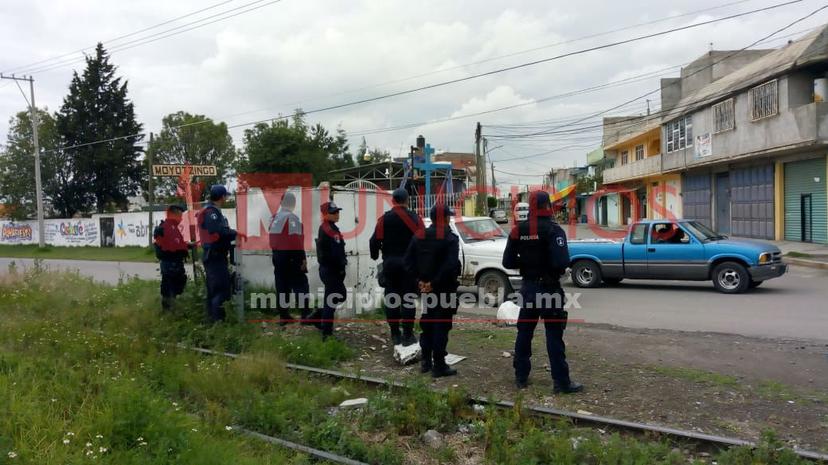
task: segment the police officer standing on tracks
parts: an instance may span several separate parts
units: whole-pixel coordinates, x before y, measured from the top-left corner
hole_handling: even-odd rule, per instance
[[[509,269],[519,268],[522,279],[520,292],[523,302],[519,313],[513,365],[515,369],[516,385],[519,389],[527,388],[531,366],[531,343],[539,317],[544,321],[547,351],[550,363],[555,393],[574,393],[582,390],[583,386],[571,380],[565,353],[563,337],[568,314],[564,309],[564,294],[559,281],[569,264],[569,254],[565,232],[553,219],[549,194],[541,190],[530,193],[529,217],[514,226],[508,239],[502,262],[503,266]]]
[[[339,220],[341,208],[331,201],[322,204],[320,209],[323,216],[323,221],[319,228],[316,243],[320,278],[324,285],[324,300],[320,315],[315,311],[311,318],[322,331],[323,340],[333,335],[333,322],[336,306],[345,301],[347,292],[344,282],[346,274],[347,258],[345,252],[345,243],[341,233],[336,224]]]
[[[461,265],[459,259],[459,239],[451,230],[449,225],[450,217],[455,213],[447,206],[439,202],[430,210],[431,225],[425,229],[424,234],[416,233],[406,252],[405,261],[407,270],[416,277],[420,291],[424,298],[423,312],[420,321],[421,330],[420,343],[422,351],[421,372],[426,373],[430,371],[434,378],[456,375],[457,371],[446,364],[448,334],[452,327],[452,320],[457,308],[458,277],[461,271]]]
[[[295,321],[289,312],[288,303],[291,301],[300,308],[302,320],[308,319],[309,289],[307,274],[307,259],[304,247],[304,239],[303,226],[299,218],[294,212],[296,201],[294,194],[286,191],[282,198],[279,210],[272,220],[269,231],[269,236],[272,253],[272,261],[274,268],[275,287],[277,294],[277,308],[279,312],[281,326]]]
[[[187,278],[184,266],[184,262],[187,257],[190,247],[185,241],[179,229],[185,207],[180,205],[169,205],[166,211],[166,218],[159,223],[154,229],[153,234],[155,253],[160,262],[161,281],[160,290],[163,310],[171,310],[176,297],[184,291],[187,282]]]
[[[222,185],[213,185],[209,193],[209,200],[205,206],[199,213],[197,219],[200,230],[200,238],[202,243],[203,253],[202,261],[205,269],[207,293],[206,307],[209,320],[215,322],[224,320],[225,314],[223,303],[231,298],[231,278],[228,267],[228,254],[232,246],[232,242],[238,238],[244,240],[245,236],[230,228],[227,220],[221,212],[221,207],[224,203],[228,194],[226,188]]]
[[[382,251],[382,284],[385,289],[385,306],[386,318],[390,327],[391,337],[394,345],[402,344],[408,346],[418,342],[413,331],[416,308],[414,300],[405,300],[405,295],[411,295],[417,293],[417,283],[415,277],[405,269],[404,256],[415,232],[423,227],[421,219],[416,213],[408,209],[408,193],[404,188],[398,188],[392,192],[393,207],[378,219],[374,232],[369,241],[371,258],[377,260]]]

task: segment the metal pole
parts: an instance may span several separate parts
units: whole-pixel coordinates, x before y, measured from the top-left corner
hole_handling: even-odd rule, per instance
[[[39,125],[35,103],[35,99],[33,83],[34,79],[30,76],[28,79],[30,86],[30,108],[32,124],[33,138],[33,146],[35,162],[35,173],[36,195],[39,244],[39,247],[45,247],[45,241],[44,218],[41,173],[41,166],[39,148],[38,125]]]
[[[149,230],[151,233],[154,227],[153,221],[154,211],[154,200],[153,177],[153,172],[152,168],[153,162],[153,157],[152,148],[154,136],[151,131],[149,138],[149,143],[147,149],[148,171],[148,189],[149,211]],[[153,241],[152,233],[148,235],[148,246],[152,247]]]

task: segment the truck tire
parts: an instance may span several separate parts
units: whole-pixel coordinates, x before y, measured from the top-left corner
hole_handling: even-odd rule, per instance
[[[571,274],[572,281],[577,287],[584,288],[594,288],[599,286],[602,281],[602,276],[600,267],[596,262],[589,260],[580,260],[572,265]]]
[[[728,294],[736,294],[745,292],[750,287],[750,276],[744,266],[736,262],[728,261],[719,264],[713,269],[712,276],[714,287],[720,292]]]
[[[479,303],[488,306],[497,306],[505,300],[505,297],[512,293],[513,289],[506,275],[500,271],[494,270],[489,270],[482,273],[477,280],[478,294],[481,298]]]

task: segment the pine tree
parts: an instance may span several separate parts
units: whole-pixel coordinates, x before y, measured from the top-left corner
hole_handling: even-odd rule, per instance
[[[139,159],[142,149],[138,144],[143,138],[141,124],[136,121],[133,103],[127,98],[127,81],[115,76],[116,67],[110,63],[109,55],[99,42],[93,56],[86,57],[86,68],[81,76],[74,72],[67,96],[57,116],[57,128],[70,168],[73,194],[66,208],[68,214],[93,210],[100,212],[115,208],[125,209],[128,197],[135,194],[146,174]]]

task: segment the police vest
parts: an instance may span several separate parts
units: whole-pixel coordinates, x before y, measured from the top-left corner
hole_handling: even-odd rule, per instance
[[[457,277],[461,271],[459,259],[457,256],[452,256],[449,252],[449,244],[453,237],[453,234],[447,225],[443,231],[438,231],[435,225],[425,229],[424,237],[418,241],[418,249],[419,255],[417,260],[418,274],[421,280],[427,281],[431,281],[433,286],[439,288],[456,287],[457,283]],[[455,262],[452,267],[454,271],[444,278],[444,282],[434,282],[436,275],[442,264],[447,261]]]
[[[540,217],[535,219],[529,219],[522,221],[518,224],[518,241],[519,267],[521,276],[528,279],[549,279],[558,280],[562,270],[554,269],[549,256],[550,246],[549,241],[553,232],[551,219]]]

